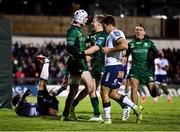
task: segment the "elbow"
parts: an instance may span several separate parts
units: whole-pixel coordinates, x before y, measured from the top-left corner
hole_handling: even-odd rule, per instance
[[[127,50],[128,49],[128,45],[126,44],[120,48],[122,49],[120,50]]]
[[[126,43],[125,48],[126,51],[128,49],[128,45]]]

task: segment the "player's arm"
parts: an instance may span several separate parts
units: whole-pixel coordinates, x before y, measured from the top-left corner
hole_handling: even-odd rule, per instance
[[[85,55],[91,55],[96,52],[100,50],[100,47],[96,45],[95,45],[91,47],[86,50],[85,51]]]
[[[101,37],[99,37],[96,39],[92,37],[91,40],[92,40],[91,43],[93,43],[93,46],[86,50],[85,51],[85,55],[91,55],[96,52],[102,49],[103,45],[104,44],[105,44],[106,39],[105,38],[100,36]]]
[[[18,107],[21,103],[25,102],[26,97],[30,95],[31,93],[31,92],[28,88],[21,98],[18,103]]]
[[[166,66],[162,67],[163,70],[168,71],[169,69],[169,64],[167,59],[166,58],[165,65]]]
[[[112,48],[105,47],[103,48],[103,52],[107,54],[108,53],[120,51],[126,50],[128,47],[128,46],[125,39],[121,37],[122,38],[119,38],[116,42],[115,46]]]
[[[128,57],[126,55],[126,50],[123,50],[122,53],[122,61],[123,65],[127,64]]]
[[[164,65],[166,66],[162,67],[163,70],[168,71],[169,69],[169,65]]]
[[[163,50],[161,49],[157,49],[156,44],[155,46],[154,42],[150,41],[151,43],[151,48],[150,49],[154,51],[156,54],[157,52],[157,57],[159,57],[162,56],[160,57],[164,56]]]

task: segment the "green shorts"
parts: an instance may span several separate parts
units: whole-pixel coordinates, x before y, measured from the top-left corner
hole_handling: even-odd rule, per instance
[[[104,70],[104,67],[100,66],[98,67],[93,67],[91,73],[92,77],[97,80],[101,80],[102,74]]]
[[[147,69],[143,69],[131,68],[129,73],[129,77],[133,77],[137,79],[139,82],[139,84],[146,85],[151,82],[154,82],[155,81],[154,76],[154,75],[153,71]]]

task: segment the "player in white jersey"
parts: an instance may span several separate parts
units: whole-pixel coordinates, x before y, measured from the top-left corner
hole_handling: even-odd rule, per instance
[[[125,104],[129,106],[135,111],[137,118],[136,122],[142,119],[142,107],[135,104],[125,96],[118,93],[118,90],[121,85],[124,75],[124,68],[122,64],[122,60],[123,52],[124,51],[128,48],[128,46],[126,42],[125,36],[123,32],[116,28],[115,19],[111,16],[109,15],[105,17],[102,22],[105,30],[109,35],[106,42],[106,47],[105,47],[102,49],[105,54],[105,69],[101,82],[101,96],[103,105],[103,109],[105,114],[105,118],[103,122],[103,123],[110,124],[111,124],[111,117],[110,113],[111,107],[110,98],[111,98],[116,101],[116,102]]]
[[[167,83],[167,72],[169,68],[169,63],[167,59],[163,56],[158,58],[157,57],[154,61],[155,65],[155,79],[156,79],[155,81],[157,85],[161,86],[164,93],[167,97],[167,100],[169,103],[172,102],[172,99],[169,93]],[[154,98],[153,101],[156,102],[157,102],[157,98]]]

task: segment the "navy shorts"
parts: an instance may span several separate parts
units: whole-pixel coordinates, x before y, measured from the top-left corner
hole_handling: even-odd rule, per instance
[[[116,89],[120,87],[122,83],[124,75],[124,67],[121,65],[114,65],[112,66],[106,66],[105,71],[102,78],[101,83],[101,85],[114,89]]]
[[[156,75],[155,78],[155,82],[158,83],[156,84],[167,85],[167,75]]]

